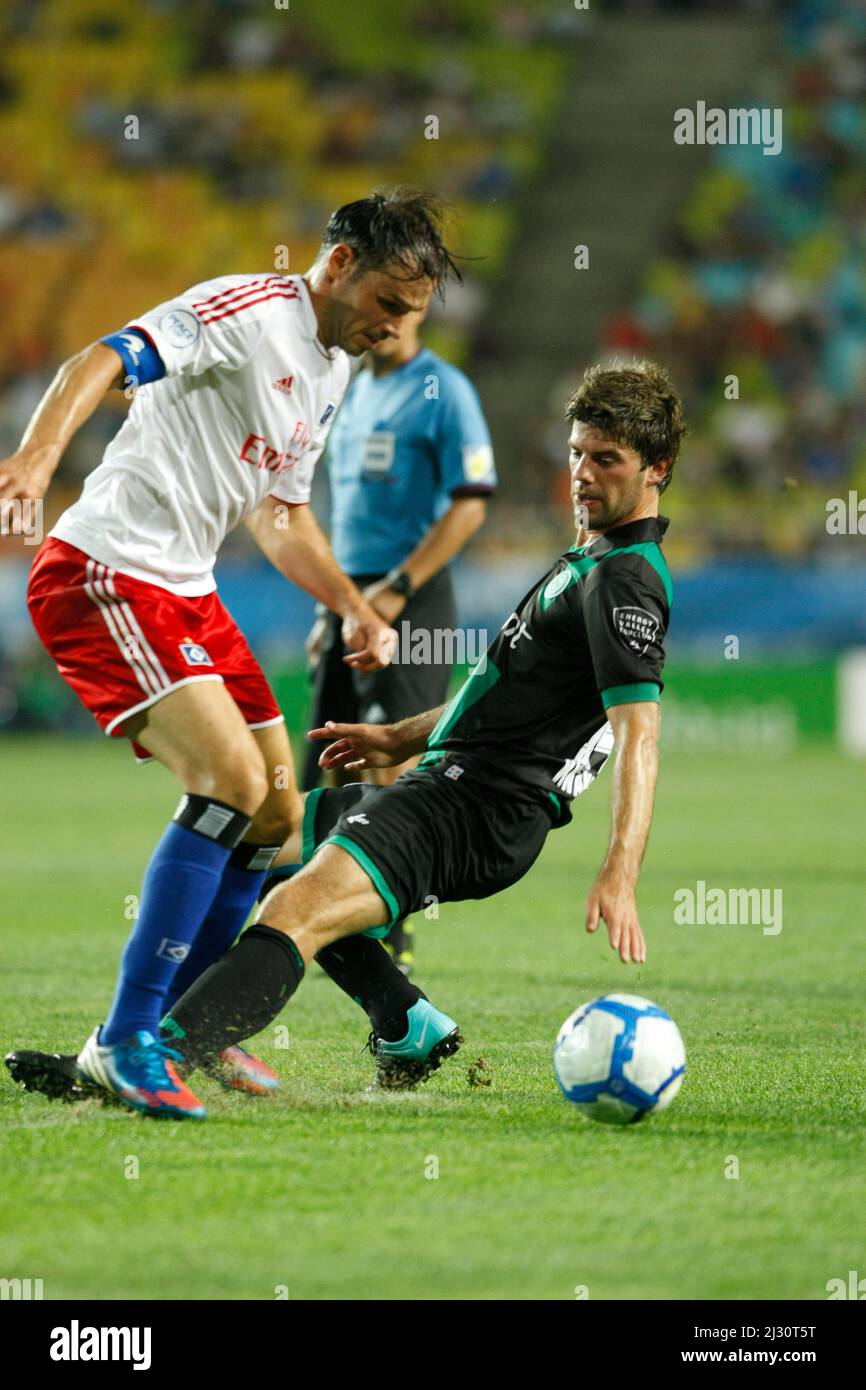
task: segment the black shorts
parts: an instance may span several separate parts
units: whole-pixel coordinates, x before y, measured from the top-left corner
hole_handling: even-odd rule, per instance
[[[451,667],[442,662],[414,664],[404,660],[372,673],[358,673],[344,663],[345,647],[341,637],[342,618],[328,612],[320,659],[312,677],[313,696],[309,727],[319,727],[328,719],[341,722],[391,723],[441,705],[446,701]],[[412,640],[404,640],[407,631],[454,631],[457,619],[451,576],[447,567],[434,575],[407,603],[395,624],[400,636],[400,654],[404,657],[412,653]],[[320,744],[308,747],[302,774],[302,787],[307,790],[318,785],[321,775],[318,765]],[[360,589],[382,576],[357,576],[354,580]],[[431,644],[431,656],[436,654],[435,644]]]
[[[390,911],[389,924],[368,930],[367,935],[385,935],[393,923],[431,903],[483,898],[496,894],[523,877],[539,855],[549,830],[556,824],[554,807],[547,808],[542,800],[491,794],[478,774],[453,763],[405,772],[390,788],[358,783],[339,788],[320,788],[307,795],[303,824],[303,859],[305,864],[323,843],[339,844],[365,869]]]

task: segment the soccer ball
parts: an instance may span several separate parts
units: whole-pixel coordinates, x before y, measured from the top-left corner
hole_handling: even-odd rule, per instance
[[[565,1097],[586,1115],[603,1123],[628,1124],[668,1107],[681,1086],[686,1060],[684,1044],[678,1028],[669,1015],[646,998],[624,993],[608,994],[576,1008],[560,1029],[553,1053],[554,1072]]]

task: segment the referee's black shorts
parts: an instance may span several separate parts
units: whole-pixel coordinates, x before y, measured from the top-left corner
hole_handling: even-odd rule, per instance
[[[391,723],[441,705],[446,700],[451,666],[446,662],[415,664],[405,659],[412,652],[412,632],[454,631],[457,617],[450,572],[446,566],[423,585],[405,606],[395,624],[400,636],[400,661],[374,673],[358,673],[341,660],[347,651],[341,636],[342,619],[328,612],[320,659],[312,675],[313,695],[309,727],[319,727],[328,719],[341,722]],[[306,752],[302,776],[302,788],[308,790],[317,786],[322,776],[317,764],[322,745],[311,745]],[[359,589],[377,580],[381,575],[352,576]],[[442,647],[431,642],[431,655],[441,654]],[[404,622],[409,624],[409,642],[404,641]]]
[[[554,806],[533,797],[489,792],[479,771],[451,762],[406,772],[389,788],[358,782],[341,788],[320,788],[307,795],[303,824],[303,860],[307,863],[320,845],[333,842],[347,851],[365,870],[391,912],[388,925],[369,929],[367,935],[384,936],[396,921],[435,902],[484,898],[500,892],[522,877],[538,857],[550,828],[559,823]]]

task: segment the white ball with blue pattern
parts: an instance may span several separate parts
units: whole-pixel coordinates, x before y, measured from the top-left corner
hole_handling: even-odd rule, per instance
[[[680,1089],[686,1065],[685,1047],[678,1027],[666,1012],[645,998],[625,993],[611,993],[580,1006],[567,1018],[557,1037],[553,1055],[554,1072],[565,1097],[590,1118],[610,1124],[631,1124],[667,1107]]]

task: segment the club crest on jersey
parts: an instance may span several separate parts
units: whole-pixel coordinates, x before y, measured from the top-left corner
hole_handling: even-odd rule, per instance
[[[444,776],[452,780],[456,780],[464,773],[464,768],[456,764],[452,764],[447,767],[444,772]]]
[[[614,626],[625,645],[639,655],[643,655],[650,644],[656,640],[659,628],[658,619],[642,607],[614,607],[613,612]]]
[[[275,380],[272,384],[273,388],[287,395],[291,393],[294,377],[291,375]]]
[[[319,421],[319,426],[323,425],[328,421],[335,410],[336,406],[334,402],[329,402],[322,416]]]
[[[572,577],[570,570],[567,568],[561,571],[550,580],[543,591],[543,596],[546,601],[550,601],[561,593],[568,585]]]
[[[189,666],[195,667],[215,665],[204,647],[188,639],[178,645],[184,660]]]

